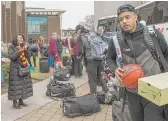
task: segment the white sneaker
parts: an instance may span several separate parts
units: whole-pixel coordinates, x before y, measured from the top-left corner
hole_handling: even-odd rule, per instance
[[[105,95],[105,99],[104,103],[106,103],[106,104],[111,102],[112,98],[112,94],[108,91]]]

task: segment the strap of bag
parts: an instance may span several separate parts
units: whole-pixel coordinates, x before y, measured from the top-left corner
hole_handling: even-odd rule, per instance
[[[156,61],[158,61],[159,64],[161,68],[165,69],[161,71],[166,72],[168,72],[168,63],[164,56],[163,57],[163,53],[160,47],[158,42],[160,39],[157,35],[153,27],[152,26],[149,26],[144,28],[145,30],[144,34],[145,40],[145,42],[149,50]],[[151,39],[149,38],[148,37],[146,34],[150,35]]]
[[[116,33],[113,37],[113,41],[115,46],[117,57],[118,62],[119,60],[119,66],[121,67],[123,65],[122,60],[123,62],[122,58],[123,60],[122,55],[119,43],[117,38],[117,34]]]
[[[117,35],[116,33],[113,37],[113,41],[115,46],[117,57],[118,60],[120,65],[118,66],[122,67],[123,65],[123,60],[121,51],[117,36]],[[124,86],[123,89],[124,87],[123,94],[124,92],[123,99],[123,104],[122,108],[121,113],[125,111],[124,110],[126,102],[126,97],[127,91],[126,93],[127,90]],[[121,97],[119,94],[119,101],[121,101]]]

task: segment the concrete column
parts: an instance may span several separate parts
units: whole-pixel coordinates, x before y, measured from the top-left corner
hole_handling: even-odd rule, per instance
[[[16,12],[17,8],[17,7],[16,3],[17,5],[16,1],[12,1],[11,4],[11,26],[12,34],[12,38],[13,38],[18,34],[17,31],[18,33],[17,29],[18,31],[17,27],[18,29],[17,22],[17,10]]]
[[[6,25],[5,27],[6,23],[6,8],[4,4],[2,5],[1,3],[1,42],[2,40],[5,44],[7,40],[6,36],[7,38]]]
[[[12,37],[11,24],[11,9],[10,8],[6,8],[6,25],[5,23],[6,27],[6,36],[7,34],[6,39],[7,39],[6,42],[9,43],[11,42],[13,38]]]
[[[22,23],[22,33],[25,37],[25,40],[27,40],[28,36],[27,38],[28,34],[27,36],[27,30],[26,25],[27,25],[26,21],[26,17],[25,8],[23,6],[22,13],[22,19],[21,17],[22,21],[21,19]]]

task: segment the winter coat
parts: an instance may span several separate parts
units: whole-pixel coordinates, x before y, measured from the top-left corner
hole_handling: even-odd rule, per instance
[[[24,76],[20,76],[19,73],[19,67],[20,63],[19,63],[18,59],[21,53],[15,46],[17,45],[16,41],[13,41],[11,45],[9,46],[8,50],[9,58],[11,59],[10,66],[9,80],[8,97],[9,100],[12,100],[25,99],[31,96],[33,96],[33,90],[31,77],[30,73],[30,71],[28,75]],[[28,52],[26,50],[25,52],[25,57],[28,58],[29,56]]]

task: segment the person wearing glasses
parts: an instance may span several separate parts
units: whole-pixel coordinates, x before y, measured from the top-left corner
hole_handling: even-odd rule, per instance
[[[141,65],[145,72],[145,76],[150,76],[164,72],[167,69],[163,68],[163,62],[161,67],[158,61],[154,58],[152,54],[147,47],[145,42],[144,35],[144,30],[145,26],[141,24],[137,18],[137,13],[136,15],[135,8],[131,5],[127,4],[119,7],[117,11],[118,18],[121,30],[121,31],[117,32],[117,38],[119,42],[119,46],[120,46],[123,59],[122,60],[124,65],[129,64],[137,64]],[[138,89],[136,88],[127,88],[127,93],[129,110],[131,115],[132,121],[165,121],[164,116],[164,110],[163,106],[158,106],[146,99],[138,95]],[[118,76],[122,77],[122,73],[123,71],[122,69],[117,67],[116,62],[116,58],[117,56],[115,48],[114,41],[111,41],[109,45],[107,56],[107,62],[113,72],[115,72],[115,75]],[[156,34],[160,38],[159,45],[162,51],[164,57],[168,60],[168,47],[164,38],[164,37],[159,31],[155,30]]]

